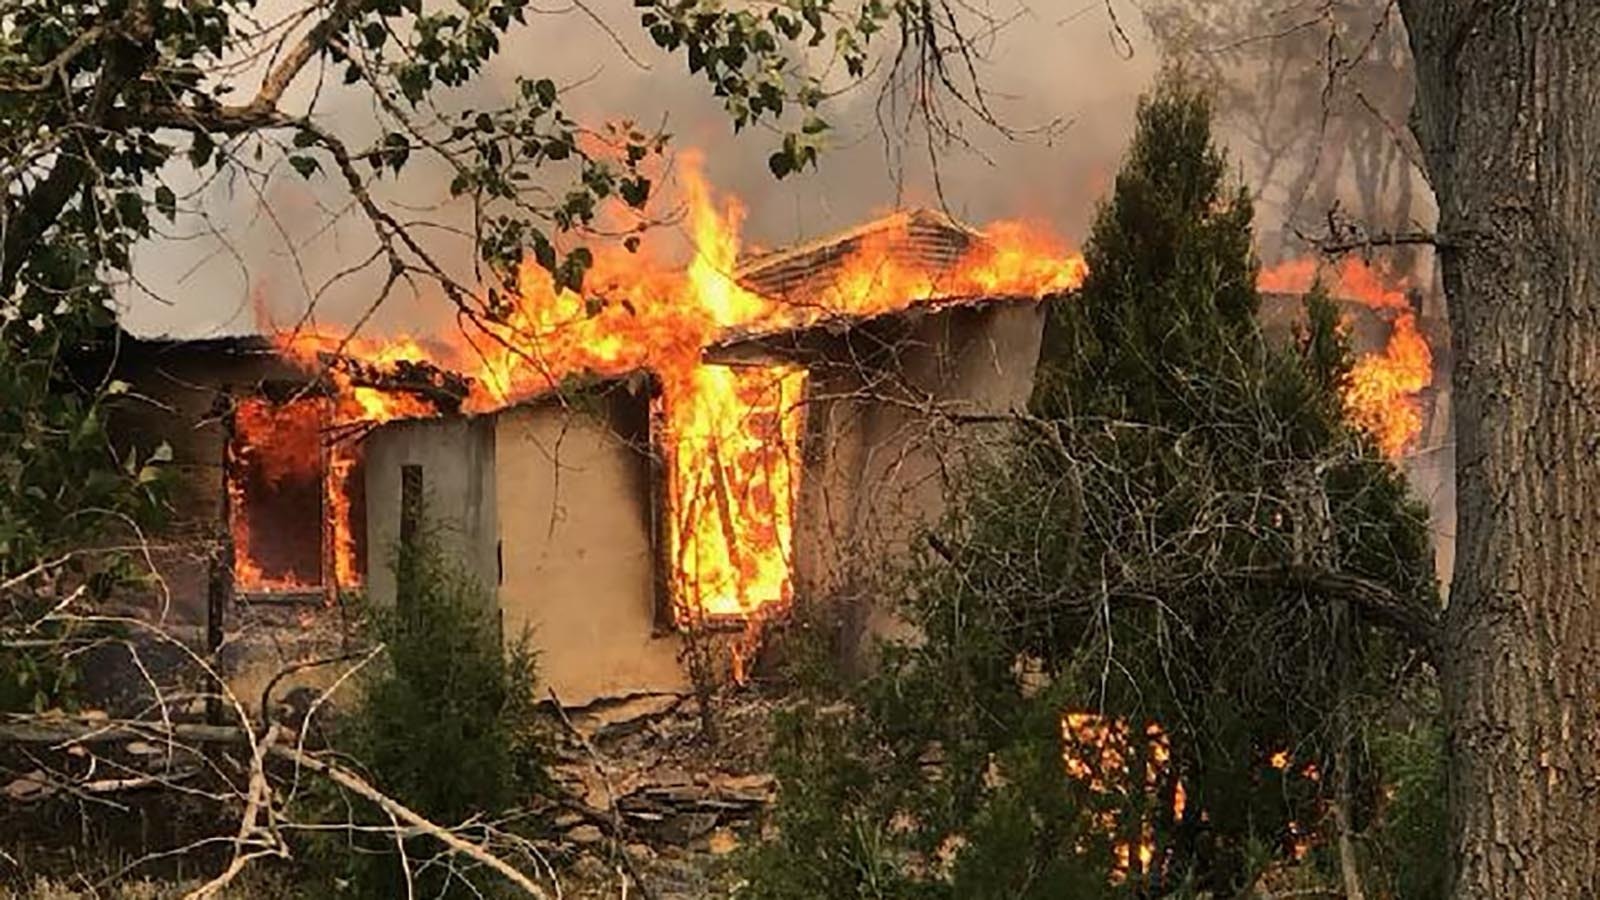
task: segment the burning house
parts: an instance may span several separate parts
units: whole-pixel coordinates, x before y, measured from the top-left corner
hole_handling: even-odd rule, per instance
[[[396,597],[389,557],[398,541],[424,517],[450,553],[492,590],[506,634],[531,629],[547,683],[566,703],[687,688],[680,635],[690,625],[727,635],[737,678],[743,634],[799,594],[833,594],[902,548],[916,524],[938,514],[955,449],[980,446],[967,435],[1027,402],[1044,322],[1039,296],[1073,287],[1083,270],[1077,257],[1030,246],[1024,231],[985,235],[925,210],[893,216],[814,244],[740,261],[734,245],[713,233],[686,276],[654,289],[695,295],[688,312],[661,313],[658,296],[610,296],[598,315],[574,298],[533,290],[516,333],[536,337],[472,369],[418,341],[365,342],[307,334],[192,342],[140,341],[127,356],[128,379],[158,403],[132,427],[174,434],[180,485],[172,557],[161,560],[178,616],[220,650],[244,696],[284,663],[327,651],[341,636],[342,595],[360,589],[381,604]],[[727,222],[711,214],[696,224],[703,231]],[[597,264],[601,296],[615,284]]]
[[[1013,224],[977,231],[928,210],[898,214],[805,246],[739,259],[734,209],[719,210],[690,182],[697,255],[685,271],[654,271],[631,257],[599,255],[582,298],[553,290],[541,269],[528,267],[519,304],[468,354],[448,342],[286,332],[271,337],[187,342],[141,341],[127,355],[128,380],[158,403],[134,426],[173,436],[180,487],[170,550],[157,562],[170,587],[175,615],[221,652],[238,692],[249,698],[284,664],[325,654],[342,639],[342,596],[359,589],[381,604],[397,596],[389,555],[409,531],[424,526],[491,591],[505,634],[531,631],[547,685],[567,704],[688,689],[684,628],[724,635],[733,677],[742,677],[747,633],[799,596],[835,598],[852,634],[883,628],[870,602],[849,602],[853,587],[905,551],[917,528],[939,516],[951,482],[990,443],[981,438],[1030,397],[1044,323],[1042,298],[1072,290],[1085,273],[1081,259]],[[1383,300],[1349,304],[1357,347],[1400,362],[1362,377],[1372,390],[1404,392],[1397,447],[1416,439],[1411,404],[1433,367],[1406,357],[1402,311]],[[1263,310],[1270,330],[1292,305],[1286,295]]]

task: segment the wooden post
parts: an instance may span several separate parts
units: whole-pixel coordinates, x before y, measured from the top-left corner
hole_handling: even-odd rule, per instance
[[[422,465],[406,464],[401,466],[401,492],[399,538],[399,564],[396,574],[396,606],[403,606],[412,586],[411,570],[415,564],[414,555],[417,549],[417,539],[422,526],[424,483]]]
[[[228,385],[222,385],[214,399],[211,414],[222,423],[223,435],[221,467],[220,500],[218,505],[219,523],[213,530],[212,550],[208,555],[206,633],[207,658],[214,670],[220,672],[221,663],[217,656],[224,639],[224,618],[234,583],[234,550],[232,530],[233,505],[231,500],[232,446],[235,434],[233,415],[233,398]],[[210,724],[220,724],[223,717],[222,697],[223,689],[219,676],[209,687],[210,695],[206,702],[206,718]]]

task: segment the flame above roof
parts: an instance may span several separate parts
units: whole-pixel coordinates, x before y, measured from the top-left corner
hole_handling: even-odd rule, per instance
[[[934,273],[952,268],[974,242],[982,240],[981,232],[939,212],[922,207],[889,215],[808,243],[759,255],[741,262],[735,273],[736,279],[751,289],[775,298],[799,295],[835,277],[844,260],[860,248],[867,238],[891,232],[900,236],[889,245],[890,258],[922,266]]]

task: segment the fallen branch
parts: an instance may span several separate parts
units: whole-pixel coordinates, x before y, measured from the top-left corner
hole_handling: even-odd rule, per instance
[[[1345,238],[1317,238],[1300,235],[1325,255],[1335,255],[1382,246],[1404,246],[1421,245],[1446,248],[1452,244],[1447,238],[1435,232],[1417,230],[1401,232],[1384,232]]]
[[[61,746],[159,739],[199,743],[249,743],[249,734],[243,729],[234,726],[176,723],[169,726],[158,722],[139,722],[59,718],[42,718],[15,716],[0,724],[0,743],[41,743]]]
[[[253,859],[264,855],[286,855],[277,837],[270,828],[264,828],[257,822],[264,810],[270,815],[271,788],[265,770],[265,757],[275,746],[282,729],[278,724],[271,724],[262,740],[254,744],[245,807],[234,843],[234,854],[227,867],[212,879],[184,896],[183,900],[204,900],[214,896],[234,880]],[[257,848],[255,835],[265,831],[269,839],[266,846]]]
[[[317,773],[375,805],[391,817],[408,825],[412,834],[427,835],[451,850],[493,869],[530,897],[548,900],[549,894],[516,868],[490,852],[431,821],[383,793],[356,774],[299,749],[292,741],[278,741],[279,725],[272,725],[266,738],[256,744],[258,755],[278,757]],[[42,721],[20,716],[0,725],[0,742],[43,743],[59,746],[120,741],[160,739],[239,744],[251,744],[251,733],[241,727],[54,718]],[[253,770],[247,805],[236,846],[242,846],[249,832],[260,827],[254,824],[259,812],[270,809],[270,794]],[[204,898],[226,884],[250,860],[275,850],[270,849],[238,854],[224,872],[189,896]]]
[[[292,761],[305,768],[323,775],[340,786],[380,807],[384,812],[409,825],[419,833],[430,836],[452,850],[493,869],[530,896],[546,900],[549,895],[520,871],[486,850],[437,825],[381,792],[353,773],[290,746],[274,745],[269,749],[272,754]]]

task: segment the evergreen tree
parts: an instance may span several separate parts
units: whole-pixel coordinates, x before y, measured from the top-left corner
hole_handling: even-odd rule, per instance
[[[1075,411],[1129,416],[1142,421],[1166,420],[1193,412],[1172,402],[1182,394],[1181,382],[1195,372],[1236,372],[1243,361],[1256,359],[1257,265],[1252,253],[1252,204],[1244,187],[1228,188],[1226,156],[1212,144],[1210,101],[1176,74],[1163,79],[1154,94],[1140,100],[1136,133],[1110,200],[1100,208],[1084,255],[1090,269],[1075,301],[1052,306],[1044,356],[1048,371],[1035,404],[1047,415]]]

